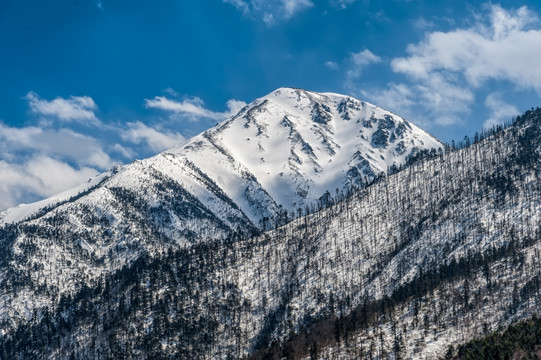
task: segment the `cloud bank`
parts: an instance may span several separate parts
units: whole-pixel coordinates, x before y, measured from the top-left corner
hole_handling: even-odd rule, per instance
[[[470,114],[471,109],[489,81],[508,82],[517,89],[535,91],[541,95],[541,66],[538,60],[541,56],[541,27],[538,17],[526,7],[508,11],[499,5],[486,5],[486,15],[476,15],[477,22],[472,26],[465,28],[458,28],[448,32],[434,31],[427,32],[423,40],[418,43],[407,45],[406,56],[393,58],[390,63],[391,70],[396,74],[405,76],[406,81],[389,83],[386,88],[380,88],[358,91],[364,96],[385,107],[423,123],[448,126],[460,123]],[[502,113],[493,112],[486,124],[493,124],[502,120]],[[347,79],[351,78],[351,73],[355,74],[366,65],[362,62],[353,66],[347,75]],[[496,99],[489,94],[484,103],[489,110],[495,107]],[[505,116],[508,116],[517,109],[511,105],[506,106]]]
[[[537,60],[541,54],[541,39],[541,31],[537,17],[525,7],[512,11],[506,11],[498,5],[491,6],[488,24],[480,24],[468,29],[458,29],[447,33],[439,32],[429,33],[421,43],[409,45],[407,51],[410,56],[393,59],[391,63],[393,71],[405,74],[419,80],[426,79],[435,74],[446,71],[461,74],[470,86],[478,87],[488,80],[508,80],[521,87],[534,89],[541,93],[541,69]]]

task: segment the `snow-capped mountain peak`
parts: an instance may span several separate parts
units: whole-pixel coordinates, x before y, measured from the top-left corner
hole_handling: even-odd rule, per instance
[[[280,88],[244,107],[238,114],[182,144],[152,158],[121,167],[113,174],[100,177],[99,186],[84,189],[91,194],[84,199],[76,200],[85,202],[94,196],[97,203],[108,202],[104,190],[112,186],[135,192],[154,207],[161,202],[156,194],[163,185],[163,176],[184,190],[197,201],[196,205],[216,218],[227,228],[237,228],[241,217],[244,223],[260,226],[263,219],[273,220],[285,210],[292,213],[317,203],[327,192],[334,196],[337,192],[344,192],[353,187],[359,188],[381,173],[387,172],[390,168],[404,164],[409,157],[424,149],[441,148],[442,144],[427,133],[396,115],[373,105],[348,96],[331,93],[319,93],[293,88]],[[70,206],[70,200],[64,196],[50,199],[34,205],[27,205],[0,213],[0,223],[17,222],[47,207]],[[91,206],[97,205],[91,200]]]
[[[229,120],[193,139],[186,144],[170,152],[185,156],[207,174],[234,172],[241,168],[244,174],[250,174],[272,199],[275,203],[292,212],[307,205],[318,201],[325,192],[345,191],[352,187],[361,187],[380,173],[386,173],[390,167],[403,165],[407,158],[422,149],[439,148],[443,145],[427,133],[396,115],[370,104],[347,96],[330,93],[318,93],[292,88],[281,88],[252,102]],[[250,194],[234,193],[243,187],[236,181],[229,182],[221,175],[223,181],[216,179],[218,184],[238,203],[249,200]],[[266,215],[245,209],[254,218]],[[232,167],[222,167],[228,161]]]

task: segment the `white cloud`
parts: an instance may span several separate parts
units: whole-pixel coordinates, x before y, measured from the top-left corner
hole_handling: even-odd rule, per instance
[[[365,50],[360,51],[351,55],[352,60],[355,65],[363,67],[372,64],[378,63],[382,61],[381,57],[376,55],[366,48]]]
[[[474,100],[474,95],[469,89],[461,87],[450,81],[445,77],[438,74],[433,74],[433,76],[422,83],[414,85],[414,88],[419,100],[429,112],[435,122],[440,125],[450,125],[461,122],[461,115],[470,113],[470,106]]]
[[[87,180],[101,171],[107,170],[118,163],[104,150],[103,141],[108,141],[109,135],[117,130],[110,126],[106,127],[97,117],[95,113],[98,107],[90,96],[72,96],[68,98],[57,98],[50,100],[41,99],[35,92],[29,92],[26,96],[31,112],[37,116],[37,125],[14,127],[0,122],[0,209],[24,202],[35,201],[73,187]],[[100,141],[90,135],[84,135],[68,128],[76,123],[94,126],[87,131],[100,136]],[[108,129],[107,136],[103,136],[103,128]]]
[[[116,164],[102,148],[102,146],[95,138],[77,133],[69,129],[62,129],[58,130],[45,130],[38,136],[36,136],[34,145],[28,145],[28,147],[34,147],[44,153],[71,159],[81,166],[93,166],[104,170],[110,168]]]
[[[111,148],[112,151],[117,153],[121,155],[123,157],[127,159],[131,159],[135,157],[136,155],[133,149],[124,146],[120,144],[116,143]]]
[[[225,118],[229,118],[231,116],[235,115],[247,105],[247,103],[243,101],[234,99],[231,99],[226,102],[226,105],[228,109],[229,110],[222,114],[226,115],[225,116]]]
[[[0,157],[7,159],[16,158],[32,152],[36,152],[50,156],[64,158],[76,163],[80,166],[92,166],[104,170],[116,164],[102,149],[97,140],[91,137],[80,134],[68,129],[44,129],[32,126],[18,128],[5,125],[0,122]]]
[[[390,83],[386,89],[375,90],[373,89],[369,91],[365,90],[361,90],[362,97],[369,99],[379,106],[389,109],[406,109],[412,107],[415,103],[413,99],[415,95],[412,89],[401,83],[398,84],[394,83]]]
[[[218,117],[217,113],[215,113],[205,108],[202,99],[197,97],[190,99],[186,99],[180,102],[178,101],[172,100],[162,96],[156,96],[152,99],[144,99],[146,109],[147,108],[152,108],[159,109],[176,113],[182,113],[187,115],[194,119],[203,118],[210,118],[214,119]]]
[[[145,99],[144,102],[146,108],[153,108],[171,112],[182,115],[192,121],[196,121],[205,118],[219,121],[224,120],[231,116],[236,114],[240,109],[247,104],[243,101],[232,99],[227,102],[228,111],[222,112],[215,112],[205,108],[203,100],[197,97],[186,99],[179,101],[174,100],[161,96],[157,96],[152,99]]]
[[[129,161],[136,157],[145,157],[167,149],[184,141],[182,134],[166,126],[173,125],[178,127],[178,123],[166,121],[160,126],[144,124],[138,120],[130,123],[102,124],[94,112],[98,107],[90,97],[81,97],[57,98],[50,101],[42,99],[33,91],[26,96],[32,113],[38,115],[34,120],[34,125],[16,127],[0,122],[0,209],[26,202],[35,201],[78,185],[99,172],[107,170],[119,163],[118,159]],[[147,107],[162,109],[171,113],[171,118],[186,117],[190,119],[209,118],[215,120],[224,120],[245,106],[245,102],[232,99],[227,102],[227,110],[220,112],[214,112],[205,108],[202,100],[197,98],[181,101],[177,101],[164,97],[157,97],[146,101]],[[94,122],[100,126],[87,128],[85,136],[71,128],[82,122],[87,124]],[[172,89],[167,89],[166,93],[172,97],[178,94]]]
[[[387,88],[381,89],[361,90],[361,94],[366,98],[380,106],[395,112],[422,126],[429,127],[434,123],[438,125],[448,126],[462,123],[464,118],[470,113],[470,107],[474,100],[474,93],[468,89],[457,86],[436,74],[422,83],[409,84],[401,83],[392,83],[388,84]]]
[[[67,128],[55,129],[35,126],[19,127],[11,127],[0,122],[0,210],[24,202],[36,201],[73,187],[102,171],[107,170],[120,162],[110,156],[110,153],[129,161],[141,154],[149,155],[164,150],[184,141],[184,137],[180,133],[147,126],[140,122],[135,122],[106,128],[112,137],[103,140],[105,144],[90,136],[81,134]],[[106,142],[119,140],[138,145],[132,148],[122,143],[114,143],[108,146]],[[244,103],[230,101],[230,108],[237,108]]]
[[[350,69],[346,72],[346,82],[349,86],[354,81],[358,79],[361,75],[363,70],[368,66],[372,64],[376,64],[382,62],[382,58],[380,56],[376,55],[369,50],[365,49],[356,53],[352,53],[350,56],[350,61],[351,65]]]
[[[100,126],[101,123],[96,116],[95,113],[97,106],[91,97],[87,96],[71,96],[67,99],[58,97],[53,100],[49,101],[41,99],[35,92],[29,92],[25,97],[28,101],[32,112],[38,115],[46,117],[52,116],[62,121],[67,122],[75,121],[87,125]]]
[[[153,151],[159,152],[165,150],[183,142],[185,139],[181,134],[168,131],[159,131],[140,122],[136,122],[134,123],[128,123],[128,129],[120,135],[123,140],[138,144],[142,142],[146,143]]]
[[[471,109],[478,95],[488,90],[484,86],[490,81],[509,82],[517,88],[536,91],[541,95],[541,64],[538,60],[541,56],[541,25],[535,14],[525,7],[514,10],[506,10],[498,5],[487,5],[488,13],[474,17],[475,23],[466,28],[458,28],[447,32],[429,31],[421,42],[407,46],[407,56],[394,58],[391,62],[391,68],[395,73],[407,75],[402,82],[389,83],[386,88],[358,90],[368,99],[397,113],[408,116],[417,123],[446,126],[463,123],[471,114]],[[517,113],[516,108],[499,100],[498,96],[490,94],[485,103],[486,107],[491,109],[491,114],[484,126],[489,126]],[[360,56],[357,61],[362,65],[370,60],[370,56]],[[351,81],[359,73],[346,73],[346,81]],[[422,21],[419,26],[425,27],[433,25]]]
[[[140,122],[135,122],[108,128],[113,137],[104,142],[120,140],[128,143],[141,145],[132,148],[122,143],[107,146],[91,136],[83,135],[66,128],[59,129],[41,128],[36,126],[18,127],[11,127],[0,122],[0,209],[50,196],[78,185],[97,173],[108,169],[119,163],[109,155],[113,154],[129,161],[138,155],[150,153],[142,149],[149,149],[151,154],[164,150],[184,141],[184,137],[180,133],[148,126]],[[234,109],[242,106],[242,102],[230,101],[229,106]]]
[[[490,128],[496,125],[503,124],[505,121],[510,120],[514,117],[520,114],[519,110],[514,106],[503,101],[500,93],[492,93],[487,96],[485,101],[485,105],[490,111],[490,116],[485,122],[483,126],[485,128]]]
[[[41,195],[48,196],[56,194],[62,191],[76,186],[84,182],[90,178],[98,174],[98,170],[87,167],[76,169],[66,163],[46,156],[38,155],[26,163],[24,167],[27,173],[34,179],[38,180],[39,186],[34,189]]]
[[[29,201],[27,196],[29,189],[32,194],[36,193],[35,189],[38,188],[39,182],[35,179],[31,178],[26,172],[23,166],[10,163],[4,160],[0,160],[0,210],[16,205],[22,202]]]
[[[457,29],[446,33],[436,31],[428,34],[421,43],[409,45],[407,50],[410,56],[393,59],[391,63],[392,69],[396,72],[405,74],[415,79],[425,79],[430,77],[435,73],[443,71],[458,73],[462,75],[470,86],[479,87],[487,80],[508,80],[523,88],[534,89],[541,94],[541,64],[538,60],[541,56],[541,30],[537,17],[525,7],[512,11],[506,11],[498,5],[492,5],[487,20],[467,29]]]
[[[326,61],[325,64],[326,67],[332,70],[338,70],[339,68],[338,64],[336,62],[330,61]]]
[[[68,189],[85,181],[91,176],[108,169],[119,163],[118,159],[129,161],[136,157],[146,157],[167,149],[185,141],[182,134],[168,126],[178,127],[178,123],[166,120],[160,125],[146,125],[139,121],[127,123],[102,124],[95,114],[97,106],[91,98],[86,96],[81,97],[57,98],[50,101],[42,99],[33,91],[26,96],[32,113],[38,115],[34,120],[34,125],[17,127],[7,125],[0,121],[0,209],[24,202],[34,201]],[[145,101],[146,107],[167,110],[171,115],[169,120],[181,117],[196,120],[202,118],[220,121],[226,119],[246,106],[245,102],[232,99],[227,102],[227,109],[222,112],[216,112],[206,109],[202,100],[198,98],[177,101],[173,98],[179,95],[172,89],[166,89],[167,97],[161,96]],[[100,126],[87,128],[85,135],[71,129],[81,122],[87,124],[92,122]]]

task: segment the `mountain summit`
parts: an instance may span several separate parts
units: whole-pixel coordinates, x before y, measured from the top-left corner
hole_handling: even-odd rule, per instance
[[[252,102],[232,118],[175,149],[171,153],[187,159],[212,178],[243,210],[254,223],[266,216],[273,216],[277,205],[292,212],[316,202],[328,191],[334,196],[335,191],[345,191],[353,187],[361,188],[377,175],[404,164],[407,158],[413,156],[421,150],[442,147],[441,143],[427,133],[396,115],[370,104],[347,96],[329,93],[318,93],[292,88],[282,88]]]

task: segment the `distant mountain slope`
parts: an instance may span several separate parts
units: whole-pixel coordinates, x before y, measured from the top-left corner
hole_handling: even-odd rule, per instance
[[[353,187],[361,187],[382,172],[401,165],[420,152],[443,147],[441,143],[420,129],[397,116],[377,107],[343,95],[315,93],[297,89],[283,88],[251,103],[232,118],[193,138],[184,144],[151,158],[116,167],[79,187],[38,203],[16,207],[0,213],[0,290],[0,298],[9,299],[10,305],[0,310],[0,322],[9,327],[32,318],[34,312],[48,306],[54,306],[60,296],[71,294],[134,261],[144,254],[158,254],[170,247],[185,247],[201,241],[224,240],[234,231],[252,235],[262,229],[285,223],[310,207],[314,209],[339,192],[347,192]],[[1,286],[16,283],[15,288]]]
[[[526,112],[514,125],[458,151],[435,154],[373,184],[330,207],[249,239],[235,235],[226,239],[203,241],[188,247],[165,246],[166,241],[115,271],[90,281],[78,272],[79,290],[66,294],[45,285],[41,287],[26,266],[17,266],[17,257],[35,246],[33,240],[22,244],[5,268],[1,285],[8,320],[1,324],[4,330],[0,343],[6,357],[31,357],[34,353],[46,358],[240,358],[244,357],[273,359],[290,358],[418,358],[435,359],[444,356],[449,344],[457,344],[538,312],[541,304],[541,110]],[[16,239],[21,226],[41,237],[44,228],[23,224],[5,229],[1,239]],[[30,310],[19,305],[26,302],[34,305]]]

